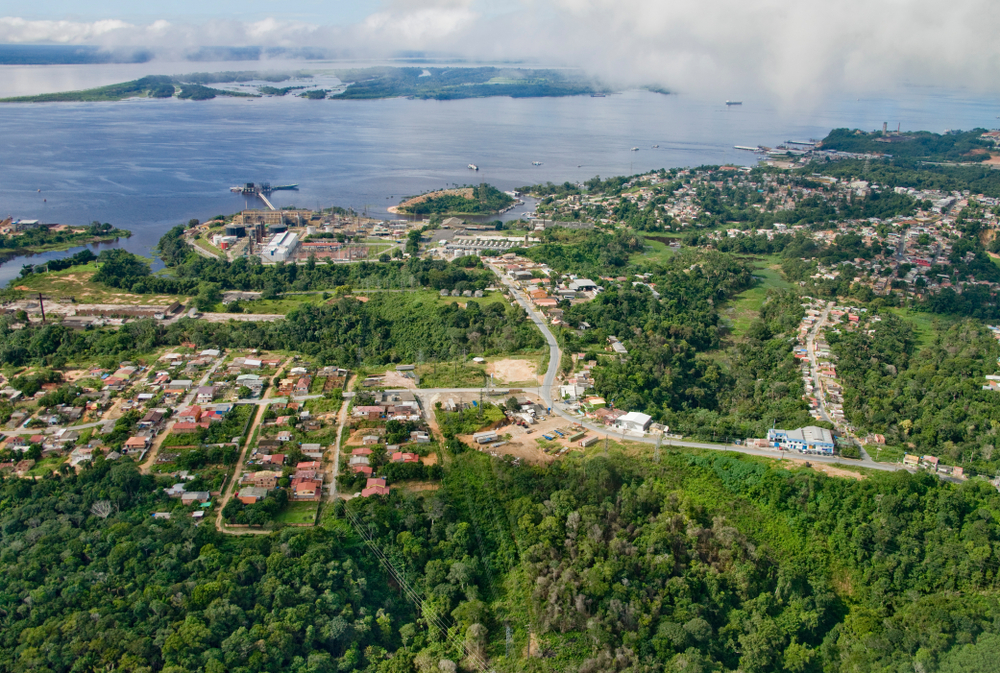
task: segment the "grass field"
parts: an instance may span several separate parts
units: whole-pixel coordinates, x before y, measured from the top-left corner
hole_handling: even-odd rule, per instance
[[[666,261],[677,253],[665,243],[645,237],[645,243],[648,249],[639,254],[632,257],[632,262],[644,261],[656,263]]]
[[[169,305],[176,301],[182,301],[186,298],[172,295],[143,295],[133,294],[92,282],[91,278],[98,269],[96,262],[72,267],[59,271],[42,274],[33,274],[25,278],[19,278],[10,282],[14,289],[23,290],[35,293],[40,292],[51,298],[66,298],[73,297],[77,302],[86,303],[162,305]]]
[[[416,371],[420,379],[419,388],[473,388],[484,387],[487,377],[485,364],[478,364],[470,361],[462,363],[458,361],[418,365]]]
[[[315,415],[325,413],[334,413],[339,412],[344,400],[341,396],[341,392],[339,389],[335,391],[335,396],[333,399],[319,398],[305,401],[305,408]]]
[[[758,285],[734,296],[732,300],[722,307],[721,312],[724,318],[730,327],[733,337],[740,338],[759,315],[768,291],[773,288],[789,289],[793,286],[784,280],[779,269],[775,268],[781,259],[774,255],[760,256],[755,265],[754,276],[759,279]]]
[[[203,238],[198,238],[194,239],[194,244],[206,251],[223,259],[227,259],[224,252]]]
[[[882,309],[891,311],[911,324],[916,334],[918,348],[926,347],[932,343],[937,333],[945,330],[956,321],[954,317],[924,312],[913,311],[909,309],[893,308]]]
[[[289,502],[286,506],[277,516],[275,520],[280,523],[291,524],[300,524],[304,523],[311,524],[315,522],[319,502]]]
[[[31,477],[38,476],[45,476],[57,469],[60,464],[66,460],[65,456],[49,456],[39,460],[32,469],[27,472],[27,476]]]
[[[866,445],[865,449],[872,459],[884,463],[898,463],[902,462],[905,451],[897,447]]]

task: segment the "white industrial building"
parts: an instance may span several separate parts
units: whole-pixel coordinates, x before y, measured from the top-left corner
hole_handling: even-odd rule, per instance
[[[619,429],[632,432],[644,433],[651,424],[651,416],[640,412],[629,412],[616,420],[615,424]]]
[[[261,255],[264,262],[285,262],[290,260],[299,246],[298,234],[287,232],[275,234],[266,245]]]
[[[773,429],[769,430],[767,440],[774,446],[789,450],[794,450],[802,452],[814,452],[832,455],[835,447],[833,435],[829,429],[812,426],[807,426],[802,428],[791,430]]]

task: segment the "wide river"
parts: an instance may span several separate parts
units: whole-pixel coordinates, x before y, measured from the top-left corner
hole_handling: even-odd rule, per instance
[[[726,163],[753,164],[757,157],[732,147],[821,138],[833,127],[881,128],[883,120],[906,129],[942,130],[997,126],[1000,97],[910,88],[888,98],[843,99],[789,113],[766,100],[745,100],[743,106],[726,106],[723,101],[637,91],[607,96],[533,99],[310,101],[293,97],[251,99],[221,98],[209,101],[139,100],[115,103],[11,104],[0,106],[0,215],[75,225],[97,220],[134,231],[125,247],[147,256],[165,229],[179,223],[237,211],[249,204],[245,197],[230,193],[229,187],[244,182],[299,183],[298,191],[274,192],[273,204],[312,207],[338,205],[381,216],[402,197],[437,188],[485,181],[503,189],[547,181],[560,182],[635,173],[656,168]],[[25,259],[17,258],[0,267],[0,285],[15,277]],[[263,205],[250,198],[251,208]]]

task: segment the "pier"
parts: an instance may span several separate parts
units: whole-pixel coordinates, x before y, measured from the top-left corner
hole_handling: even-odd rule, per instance
[[[276,209],[262,192],[258,192],[257,195],[265,204],[271,211],[275,211]]]

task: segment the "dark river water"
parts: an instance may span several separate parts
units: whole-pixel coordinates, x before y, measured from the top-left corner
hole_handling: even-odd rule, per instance
[[[292,97],[201,101],[155,100],[84,104],[11,104],[0,107],[0,214],[51,223],[84,224],[97,219],[135,232],[123,247],[147,256],[165,229],[193,218],[203,219],[263,205],[229,191],[230,186],[245,182],[299,183],[298,191],[274,192],[272,203],[312,208],[335,205],[382,216],[404,196],[437,188],[485,181],[504,189],[546,181],[561,182],[634,173],[657,168],[731,162],[753,164],[756,156],[733,149],[733,145],[775,145],[784,141],[822,138],[833,127],[881,128],[883,120],[906,129],[942,130],[997,126],[1000,97],[908,88],[898,96],[806,106],[799,112],[780,111],[765,99],[728,107],[723,102],[637,91],[603,97],[528,99],[309,101]],[[0,285],[16,276],[25,260],[17,258],[0,266]]]

